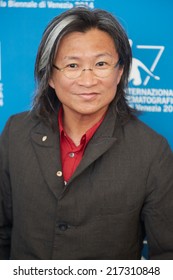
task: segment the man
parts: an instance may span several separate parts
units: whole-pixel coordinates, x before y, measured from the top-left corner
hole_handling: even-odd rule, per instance
[[[143,239],[146,234],[149,246],[149,258],[154,259],[173,259],[173,155],[165,139],[137,119],[126,101],[125,90],[127,86],[131,59],[131,50],[127,36],[120,24],[110,13],[102,10],[89,10],[85,8],[75,8],[65,12],[51,21],[44,33],[38,51],[35,68],[35,75],[37,82],[37,89],[32,111],[16,115],[10,118],[1,136],[0,149],[0,200],[1,204],[0,213],[0,258],[21,259],[140,259]]]

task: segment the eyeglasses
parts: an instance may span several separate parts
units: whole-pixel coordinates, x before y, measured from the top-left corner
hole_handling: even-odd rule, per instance
[[[101,78],[105,78],[109,76],[115,68],[117,68],[120,63],[120,58],[116,63],[112,63],[112,61],[108,56],[108,58],[101,61],[96,62],[92,68],[85,69],[83,67],[76,63],[71,63],[67,65],[64,67],[60,68],[54,64],[53,65],[54,68],[59,71],[63,73],[67,78],[71,79],[75,79],[80,77],[82,73],[83,72],[89,70],[87,71],[92,71],[95,76]]]

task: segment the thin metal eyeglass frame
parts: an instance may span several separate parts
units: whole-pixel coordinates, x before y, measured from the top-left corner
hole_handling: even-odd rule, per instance
[[[59,68],[57,65],[53,64],[53,67],[57,70],[61,72],[65,75],[64,76],[70,79],[76,79],[80,77],[83,71],[84,71],[88,70],[93,71],[93,72],[96,77],[100,77],[101,76],[96,75],[93,70],[95,68],[87,68],[87,69],[85,68],[81,70],[80,75],[74,78],[71,78],[67,76],[62,72],[65,72],[64,71],[66,68],[66,66],[62,68]],[[116,69],[119,64],[120,64],[121,60],[120,58],[113,66],[112,64],[112,68],[109,69]],[[101,78],[105,78],[109,76],[110,75],[103,77]]]

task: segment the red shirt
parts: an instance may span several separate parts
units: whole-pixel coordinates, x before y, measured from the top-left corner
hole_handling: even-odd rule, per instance
[[[66,182],[68,182],[70,178],[79,164],[81,160],[85,150],[86,146],[93,135],[102,122],[103,118],[92,127],[81,137],[80,144],[79,146],[76,146],[72,140],[65,132],[63,128],[62,117],[62,108],[60,108],[58,116],[58,120],[60,132],[60,146],[61,152],[62,170],[65,183]]]

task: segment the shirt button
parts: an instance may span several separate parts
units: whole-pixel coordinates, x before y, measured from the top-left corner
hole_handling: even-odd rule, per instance
[[[69,157],[73,158],[75,155],[75,153],[71,152],[70,154],[69,152]]]
[[[62,175],[62,171],[57,171],[56,175],[59,177],[63,176]]]

